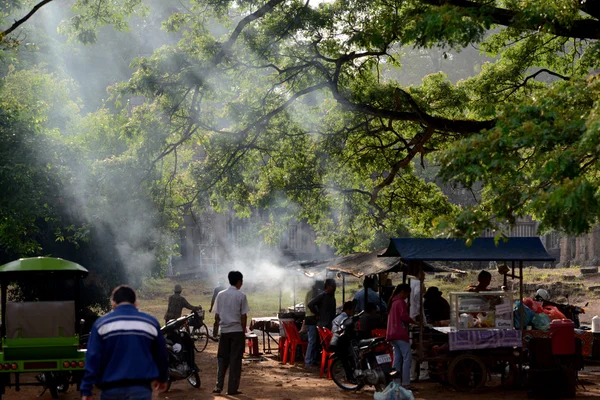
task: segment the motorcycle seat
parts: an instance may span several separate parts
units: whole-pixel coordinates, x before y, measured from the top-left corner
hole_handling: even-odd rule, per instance
[[[358,344],[359,348],[363,348],[372,346],[383,342],[386,339],[379,337],[374,338],[364,339],[360,340]]]

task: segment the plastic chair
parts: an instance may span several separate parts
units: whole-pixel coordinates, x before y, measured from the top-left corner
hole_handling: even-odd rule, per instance
[[[322,355],[320,371],[320,377],[322,378],[324,374],[325,365],[327,365],[327,378],[331,380],[331,367],[333,360],[329,357],[334,353],[329,350],[329,345],[332,338],[334,334],[328,328],[322,327],[317,327],[322,347]]]
[[[287,342],[285,337],[281,336],[279,337],[278,348],[278,352],[279,360],[282,361],[283,361],[284,352],[287,345]]]
[[[305,356],[308,344],[308,341],[302,341],[300,338],[299,332],[294,322],[292,321],[287,321],[283,322],[284,328],[286,335],[286,340],[284,352],[283,364],[286,364],[288,360],[288,355],[292,355],[289,360],[290,365],[294,365],[295,363],[297,347],[301,345],[303,358]]]

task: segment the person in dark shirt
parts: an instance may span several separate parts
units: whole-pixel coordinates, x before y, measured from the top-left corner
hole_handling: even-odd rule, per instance
[[[221,277],[221,279],[219,279],[217,287],[214,288],[210,306],[209,311],[211,314],[212,312],[216,297],[217,297],[218,293],[226,289],[225,284],[224,286],[224,281]]]
[[[444,321],[448,321],[450,318],[450,306],[447,300],[442,297],[442,292],[436,287],[429,287],[424,295],[424,312],[427,323],[437,326],[443,325]]]
[[[189,309],[193,311],[202,309],[202,306],[192,306],[181,294],[182,290],[182,286],[180,284],[176,284],[174,288],[174,294],[169,297],[168,304],[168,308],[166,313],[164,317],[165,321],[165,325],[169,321],[181,317],[182,311],[185,308]]]
[[[382,288],[381,296],[384,303],[385,304],[387,304],[392,295],[393,292],[395,288],[390,278],[387,278]]]
[[[320,327],[325,327],[331,330],[332,328],[332,322],[336,315],[336,301],[335,296],[336,284],[334,279],[326,279],[324,286],[325,290],[310,301],[308,305],[307,305],[310,310],[317,318],[317,325]]]
[[[368,303],[366,307],[363,315],[359,318],[360,336],[362,338],[372,338],[372,331],[376,329],[385,329],[385,326],[381,317],[377,312],[377,306],[373,303]]]
[[[217,296],[220,292],[226,289],[223,278],[220,278],[217,287],[214,288],[210,306],[209,312],[212,313],[214,304]],[[215,338],[216,339],[218,335],[219,325],[215,322],[213,326],[213,338]]]

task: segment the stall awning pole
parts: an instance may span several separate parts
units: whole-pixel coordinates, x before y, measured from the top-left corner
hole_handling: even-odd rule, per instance
[[[523,261],[519,261],[519,276],[520,296],[519,301],[520,323],[520,327],[523,332],[526,328],[524,325],[525,316],[524,315],[523,294]]]
[[[342,273],[342,304],[345,303],[345,275],[346,274]]]
[[[423,303],[424,294],[425,288],[424,281],[425,275],[423,271],[423,262],[420,262],[420,269],[419,273],[420,285],[419,308],[420,312],[419,334],[418,353],[418,359],[417,368],[419,368],[417,372],[417,378],[420,373],[420,362],[424,359],[424,345],[423,341],[424,331],[424,324],[426,323],[424,314]]]
[[[382,303],[383,305],[382,296],[382,288],[383,290],[382,281],[382,273],[379,273],[378,276],[379,300],[379,309],[382,310]]]
[[[1,322],[2,320],[1,333],[3,339],[6,335],[6,304],[8,299],[7,298],[7,291],[8,281],[4,281],[6,280],[0,282],[1,288]]]

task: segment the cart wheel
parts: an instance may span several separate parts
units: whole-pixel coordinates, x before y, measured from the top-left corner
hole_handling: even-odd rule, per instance
[[[487,377],[487,370],[485,365],[480,358],[471,354],[462,354],[453,359],[449,365],[448,372],[449,383],[456,389],[460,391],[472,391],[480,388],[485,384]]]

